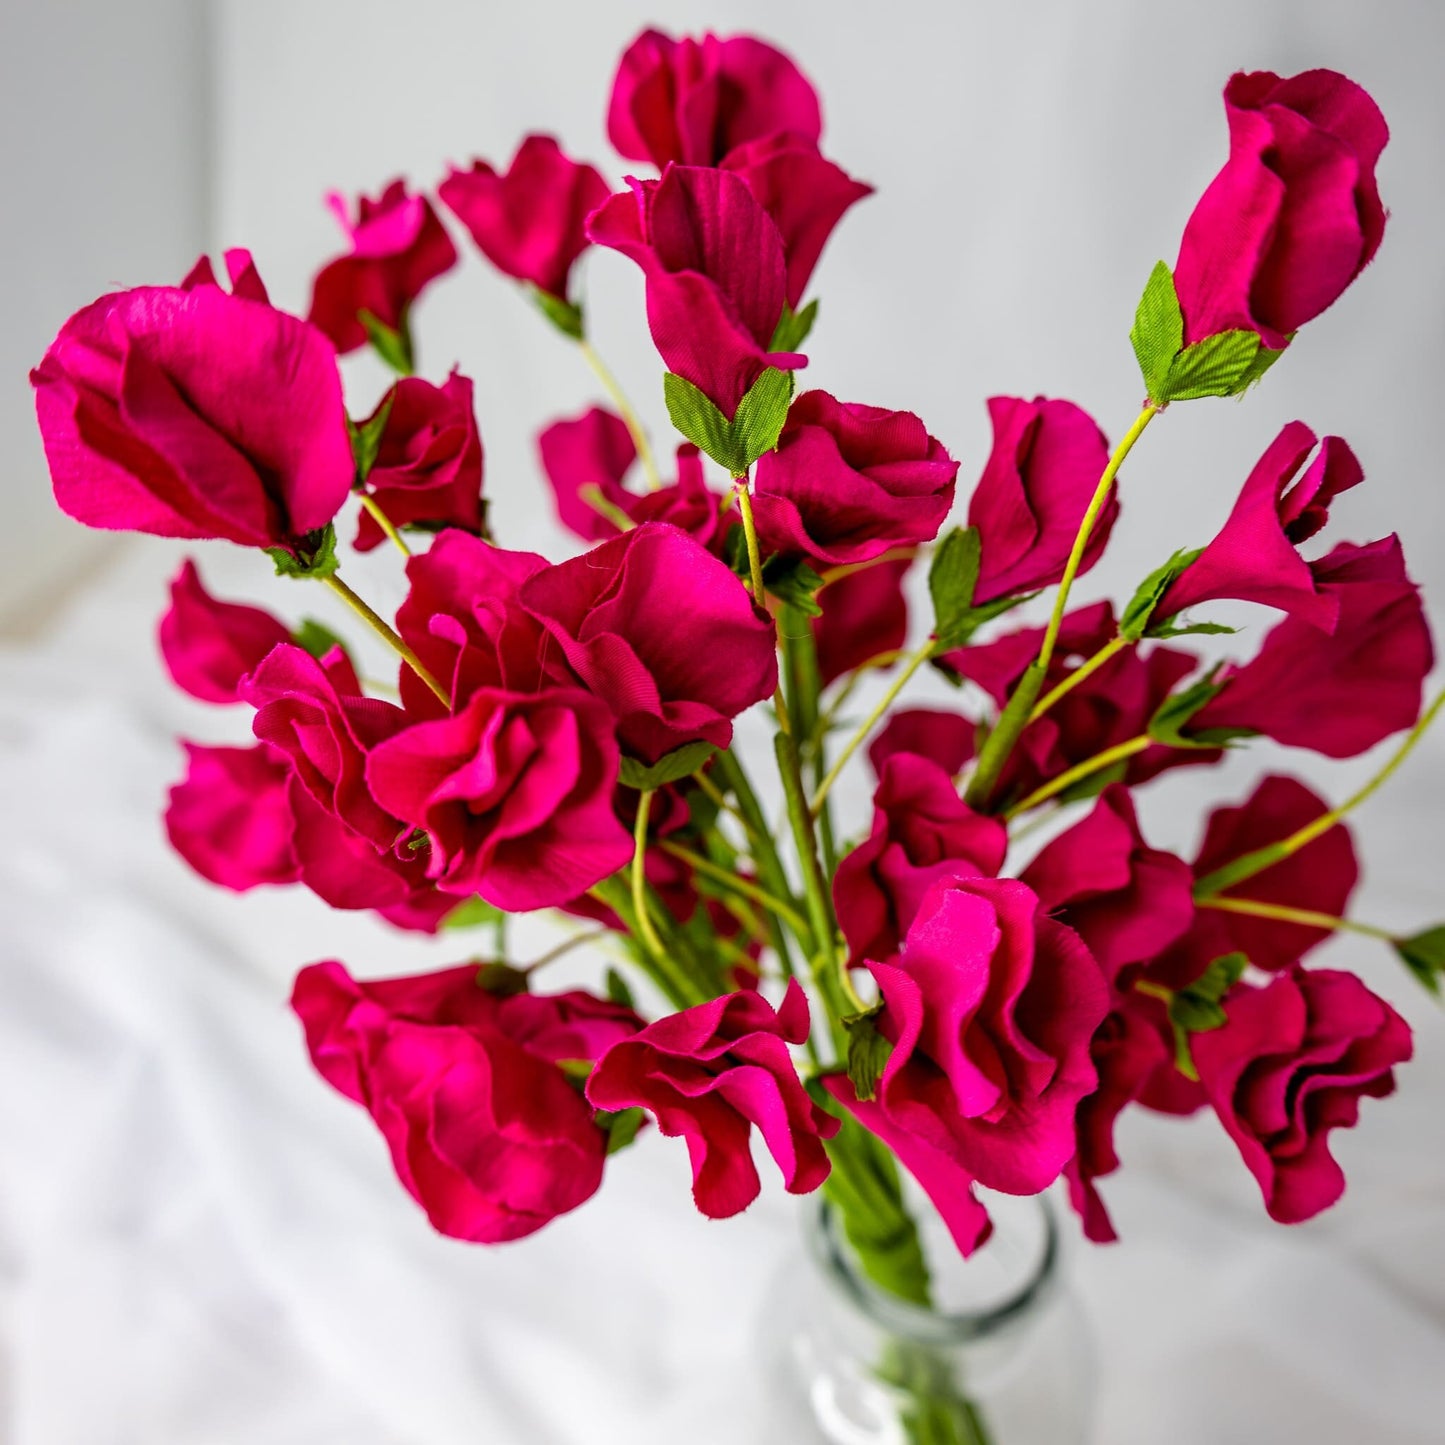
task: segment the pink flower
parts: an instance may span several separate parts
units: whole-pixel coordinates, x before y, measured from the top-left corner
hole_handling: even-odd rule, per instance
[[[454,369],[440,388],[418,378],[404,378],[397,382],[380,405],[389,406],[372,470],[367,479],[367,489],[393,525],[421,524],[430,527],[449,526],[480,534],[484,529],[484,504],[481,498],[483,474],[483,449],[473,410],[473,383]],[[361,510],[355,545],[359,551],[368,551],[385,541],[384,533],[368,511]]]
[[[330,262],[316,275],[309,318],[344,354],[366,344],[368,336],[360,314],[366,312],[389,329],[405,334],[408,310],[431,280],[452,269],[458,258],[453,244],[425,196],[408,194],[404,180],[395,179],[375,201],[363,195],[356,199],[355,220],[344,196],[334,191],[326,199],[350,241],[350,252]]]
[[[1195,916],[1192,895],[1194,875],[1188,865],[1172,854],[1149,847],[1142,836],[1130,794],[1121,784],[1107,786],[1090,814],[1046,845],[1019,877],[1035,891],[1049,914],[1079,933],[1109,979],[1116,979],[1121,969],[1153,959],[1189,929]]]
[[[409,727],[371,751],[365,780],[381,806],[429,835],[429,875],[444,893],[477,894],[504,911],[525,911],[565,903],[622,867],[632,855],[632,841],[612,811],[612,793],[618,778],[618,753],[609,712],[598,700],[575,688],[551,688],[528,694],[483,686],[454,716]]]
[[[784,243],[787,271],[787,299],[790,306],[797,308],[831,232],[851,206],[873,192],[871,186],[854,180],[839,167],[822,156],[815,144],[793,133],[777,132],[757,140],[742,143],[723,158],[721,166],[742,176],[777,226]]]
[[[189,538],[220,538],[248,546],[286,546],[329,523],[347,497],[353,478],[353,462],[334,349],[318,330],[241,291],[234,295],[193,278],[192,287],[147,287],[105,296],[69,319],[30,378],[58,505],[87,526]]]
[[[1415,722],[1420,714],[1424,680],[1434,664],[1433,645],[1418,590],[1408,577],[1398,538],[1393,535],[1367,545],[1342,544],[1310,567],[1316,589],[1337,617],[1328,633],[1298,616],[1288,616],[1270,631],[1254,660],[1221,676],[1225,690],[1192,718],[1191,729],[1237,728],[1266,735],[1287,746],[1303,747],[1336,758],[1353,757]]]
[[[563,1059],[590,1059],[635,1031],[640,1022],[629,1010],[579,992],[497,998],[477,986],[474,964],[416,977],[356,983],[338,961],[310,965],[297,976],[292,999],[315,1068],[341,1093],[366,1108],[386,1140],[397,1175],[440,1233],[483,1244],[524,1237],[590,1198],[600,1185],[608,1140],[583,1097],[556,1065]]]
[[[184,691],[204,701],[225,704],[238,702],[238,685],[276,645],[291,642],[290,630],[271,614],[259,608],[219,601],[204,590],[194,563],[187,559],[171,584],[171,606],[160,623],[159,639],[163,660],[174,682]]]
[[[1374,168],[1390,134],[1377,105],[1363,89],[1336,71],[1314,70],[1283,79],[1269,72],[1239,73],[1230,78],[1223,94],[1230,133],[1230,158],[1202,196],[1184,230],[1174,280],[1184,316],[1184,342],[1189,345],[1229,329],[1254,329],[1266,348],[1281,349],[1299,327],[1328,308],[1375,255],[1385,224]]]
[[[288,758],[300,783],[322,809],[332,814],[375,847],[389,848],[403,830],[397,816],[375,801],[366,783],[367,758],[377,745],[406,725],[406,713],[388,702],[363,696],[349,665],[337,648],[323,664],[297,645],[274,648],[244,683],[240,695],[258,709],[252,725],[257,738]]]
[[[546,627],[580,681],[613,709],[623,749],[651,763],[667,752],[699,739],[724,748],[732,738],[732,718],[773,693],[778,680],[773,626],[758,615],[744,586],[728,567],[681,530],[649,522],[580,556],[532,575],[519,591],[520,603]]]
[[[263,884],[282,884],[296,881],[299,866],[292,845],[292,819],[286,793],[291,770],[282,756],[265,747],[214,747],[185,742],[189,770],[184,780],[171,788],[164,822],[171,845],[192,869],[214,884],[240,893]]]
[[[1222,1028],[1194,1035],[1191,1050],[1208,1098],[1262,1190],[1269,1216],[1280,1223],[1301,1223],[1334,1203],[1345,1190],[1345,1175],[1329,1151],[1329,1132],[1357,1123],[1360,1097],[1385,1097],[1395,1090],[1393,1066],[1411,1058],[1411,1030],[1402,1018],[1351,974],[1330,970],[1307,971],[1296,966],[1261,988],[1240,984],[1223,1001],[1228,1021]]]
[[[1241,599],[1272,606],[1329,631],[1338,619],[1338,598],[1320,589],[1313,574],[1295,548],[1324,527],[1333,498],[1362,481],[1364,475],[1351,449],[1339,437],[1327,436],[1303,477],[1298,473],[1317,441],[1314,433],[1300,421],[1286,424],[1251,472],[1221,532],[1166,590],[1152,614],[1159,622],[1205,601],[1221,598]]]
[[[902,584],[913,560],[906,558],[876,563],[858,571],[848,573],[828,583],[816,596],[823,614],[811,620],[821,679],[823,686],[881,654],[901,650],[907,641],[908,610]]]
[[[241,247],[226,250],[223,256],[231,289],[230,294],[269,305],[269,294],[256,268],[250,251]],[[182,290],[191,290],[204,285],[221,288],[209,257],[203,254],[180,284]]]
[[[541,462],[553,490],[559,521],[588,543],[617,536],[622,529],[610,514],[620,513],[634,523],[649,521],[667,522],[688,533],[716,555],[726,534],[736,523],[736,514],[724,514],[724,503],[730,500],[706,487],[699,448],[687,442],[676,448],[677,482],[651,491],[635,492],[623,485],[636,460],[636,451],[626,425],[616,413],[595,406],[578,417],[556,421],[537,437]],[[594,487],[607,512],[598,509],[586,497]]]
[[[791,1193],[808,1193],[820,1186],[831,1167],[822,1141],[835,1133],[839,1122],[810,1099],[798,1076],[787,1045],[804,1043],[809,1033],[808,1002],[797,982],[792,980],[777,1011],[758,994],[744,989],[658,1020],[608,1049],[588,1079],[587,1098],[595,1107],[613,1111],[640,1106],[653,1114],[663,1135],[686,1139],[692,1167],[694,1199],[700,1211],[712,1219],[728,1217],[745,1209],[760,1193],[760,1181],[750,1153],[751,1128],[757,1126]]]
[[[994,433],[993,450],[969,502],[968,523],[980,530],[981,564],[973,600],[978,603],[1059,583],[1083,517],[1109,459],[1109,444],[1092,417],[1071,402],[1040,397],[1031,402],[1019,398],[995,397],[987,402]],[[1119,510],[1117,490],[1113,489],[1094,527],[1079,570],[1086,573],[1101,557]]]
[[[821,136],[821,115],[816,92],[789,57],[768,44],[748,36],[675,40],[661,31],[647,30],[623,54],[613,85],[608,112],[608,137],[620,155],[632,160],[653,162],[660,170],[670,162],[713,167],[738,146],[784,130],[815,144]]]
[[[885,1004],[876,1026],[894,1044],[872,1102],[859,1103],[844,1075],[827,1079],[829,1091],[897,1151],[939,1208],[961,1250],[968,1253],[986,1233],[986,1218],[966,1187],[969,1180],[1010,1193],[1035,1194],[1055,1180],[1075,1151],[1074,1114],[1080,1100],[1095,1089],[1097,1078],[1089,1054],[1091,1038],[1108,1011],[1108,990],[1098,966],[1076,934],[1044,913],[1033,890],[1014,880],[954,877],[937,880],[920,906],[897,958],[888,963],[868,962]]]
[[[793,370],[806,364],[805,356],[770,352],[771,340],[786,301],[786,271],[783,240],[777,227],[740,177],[725,171],[688,166],[669,166],[658,181],[630,181],[630,190],[612,196],[588,220],[588,235],[594,242],[620,251],[639,265],[645,274],[648,322],[654,342],[668,368],[698,388],[731,420],[743,395],[766,368]]]
[[[813,390],[797,398],[791,407],[776,450],[764,454],[757,463],[753,502],[763,552],[806,556],[831,566],[869,561],[893,547],[918,544],[933,539],[951,507],[958,466],[914,414],[836,401],[829,393]]]
[[[508,172],[499,174],[487,161],[475,160],[469,171],[452,170],[438,188],[439,199],[462,221],[481,250],[500,271],[565,301],[571,266],[589,244],[583,228],[587,215],[608,198],[609,186],[592,166],[570,160],[551,136],[530,135],[523,140]]]
[[[932,884],[942,877],[998,874],[1008,847],[1007,830],[999,820],[977,814],[959,798],[950,774],[925,757],[900,752],[886,759],[873,797],[874,817],[870,836],[839,862],[833,888],[837,915],[854,963],[891,958],[897,951]]]
[[[932,709],[916,708],[891,712],[886,723],[868,749],[868,758],[875,772],[880,775],[887,760],[896,754],[915,754],[934,762],[951,778],[958,775],[975,754],[976,724],[959,714]]]

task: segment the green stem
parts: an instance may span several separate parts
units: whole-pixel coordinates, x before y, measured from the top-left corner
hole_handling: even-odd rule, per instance
[[[792,905],[748,880],[733,873],[683,845],[664,839],[658,845],[663,851],[686,863],[696,871],[756,903],[785,922],[798,934],[806,935],[810,925]]]
[[[1145,750],[1154,742],[1148,734],[1142,734],[1088,758],[1042,785],[1021,801],[1005,811],[1004,817],[1008,819],[1028,811],[1096,773]]]
[[[634,828],[634,852],[630,872],[632,902],[643,941],[650,951],[657,955],[663,952],[662,944],[649,915],[645,866],[648,821],[653,794],[652,790],[644,790],[639,793]]]
[[[1320,816],[1280,841],[1251,851],[1198,880],[1194,890],[1196,899],[1209,898],[1294,854],[1322,835],[1376,792],[1403,763],[1445,704],[1445,692],[1441,692],[1428,707],[1381,770],[1340,806]]]
[[[363,491],[358,494],[361,505],[371,516],[389,540],[409,559],[412,555],[411,550],[395,526],[370,493]]]
[[[1072,585],[1078,573],[1097,519],[1103,510],[1120,467],[1151,420],[1163,408],[1152,401],[1146,405],[1109,458],[1076,534],[1037,658],[1026,671],[984,747],[966,795],[970,805],[981,809],[986,805],[1013,748],[1032,714],[1057,642]]]
[[[1394,941],[1395,935],[1389,930],[1334,915],[1256,900],[1213,896],[1197,900],[1197,906],[1248,916],[1254,916],[1335,931],[1346,931],[1390,942]]]
[[[647,434],[637,414],[614,376],[593,346],[584,338],[578,338],[578,348],[587,364],[607,392],[628,430],[638,457],[643,466],[649,488],[654,491],[661,487],[661,479]]]
[[[705,1001],[712,995],[700,986],[668,951],[661,949],[653,950],[643,943],[644,937],[628,886],[618,874],[587,890],[588,894],[617,914],[635,940],[642,946],[634,950],[637,960],[672,1004],[680,1010]]]
[[[350,607],[397,653],[416,675],[450,712],[452,702],[449,694],[420,661],[412,650],[393,629],[357,594],[335,573],[321,580]]]
[[[1120,652],[1133,644],[1125,638],[1116,636],[1102,648],[1067,675],[1062,681],[1034,706],[1027,719],[1028,724],[1035,722],[1072,690],[1098,670]]]
[[[766,607],[760,552],[755,520],[747,484],[747,477],[735,478],[734,492],[737,498],[743,525],[749,563],[751,590],[755,605],[760,608]]]

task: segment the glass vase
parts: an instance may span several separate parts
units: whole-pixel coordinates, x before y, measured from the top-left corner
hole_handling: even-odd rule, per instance
[[[1091,1438],[1092,1374],[1089,1341],[1080,1313],[1061,1277],[1059,1228],[1048,1200],[989,1196],[995,1228],[989,1240],[967,1260],[957,1254],[932,1209],[920,1211],[918,1222],[930,1263],[932,1308],[912,1304],[884,1291],[864,1275],[844,1237],[838,1214],[825,1200],[809,1200],[805,1247],[789,1260],[770,1294],[759,1334],[769,1388],[770,1440],[798,1445],[1082,1445]]]

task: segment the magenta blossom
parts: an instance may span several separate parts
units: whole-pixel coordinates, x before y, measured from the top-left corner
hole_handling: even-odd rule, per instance
[[[1209,1100],[1261,1188],[1270,1217],[1281,1223],[1300,1223],[1333,1204],[1345,1189],[1344,1173],[1329,1151],[1329,1131],[1356,1124],[1361,1097],[1385,1097],[1395,1090],[1394,1066],[1412,1057],[1411,1031],[1403,1019],[1353,975],[1331,970],[1306,970],[1296,967],[1273,978],[1265,988],[1239,984],[1223,1001],[1228,1021],[1223,1027],[1193,1036],[1192,1053]]]
[[[500,271],[565,301],[571,267],[588,245],[584,225],[587,215],[608,198],[609,187],[594,167],[571,160],[551,136],[530,135],[523,140],[508,172],[498,173],[489,163],[476,159],[468,171],[452,170],[438,188],[439,199],[461,220],[480,249]]]
[[[839,1122],[807,1096],[787,1046],[805,1042],[809,1032],[808,1002],[797,982],[792,980],[777,1011],[755,991],[739,991],[664,1017],[611,1047],[598,1063],[587,1083],[587,1098],[596,1108],[615,1111],[638,1106],[653,1114],[663,1135],[686,1139],[692,1167],[694,1198],[700,1211],[711,1218],[725,1218],[744,1210],[758,1195],[761,1183],[750,1153],[751,1129],[756,1126],[783,1175],[787,1191],[800,1194],[817,1189],[830,1172],[823,1140],[835,1134]]]
[[[869,747],[868,758],[875,772],[880,775],[887,760],[896,754],[915,754],[934,762],[951,778],[958,775],[975,754],[976,725],[960,714],[933,709],[915,708],[894,711]]]
[[[534,574],[520,589],[520,603],[542,623],[581,682],[613,709],[623,749],[651,764],[665,753],[699,739],[723,748],[731,741],[733,717],[773,694],[778,680],[773,626],[758,615],[743,584],[726,565],[677,528],[649,522],[578,557]]]
[[[194,563],[188,558],[170,585],[171,605],[159,626],[159,643],[164,662],[176,686],[200,700],[224,705],[237,702],[239,684],[275,646],[292,640],[288,627],[263,609],[218,600],[205,591]]]
[[[816,596],[823,615],[811,619],[821,681],[825,686],[844,674],[883,654],[901,651],[907,640],[908,608],[902,582],[912,565],[911,557],[876,563],[828,581]]]
[[[409,727],[375,749],[367,764],[366,781],[380,805],[426,833],[430,854],[428,873],[444,893],[477,894],[507,912],[562,905],[624,866],[632,854],[632,841],[611,808],[620,765],[609,712],[597,699],[575,688],[554,688],[526,694],[483,686],[454,716]]]
[[[968,522],[980,533],[981,565],[973,599],[977,604],[1059,583],[1081,522],[1110,456],[1107,439],[1091,417],[1073,403],[1058,399],[994,397],[987,402],[994,433],[993,449],[969,503]],[[1101,557],[1119,510],[1116,489],[1112,489],[1094,527],[1078,571],[1087,572]]]
[[[557,1065],[563,1060],[592,1059],[640,1026],[632,1011],[579,992],[497,998],[477,986],[474,964],[418,977],[356,982],[338,961],[310,965],[297,976],[292,998],[315,1069],[340,1093],[365,1107],[386,1140],[397,1175],[440,1233],[473,1242],[494,1243],[523,1237],[589,1199],[601,1182],[608,1138],[583,1097]]]
[[[69,319],[30,378],[58,505],[69,515],[92,527],[188,538],[220,538],[244,545],[287,547],[330,522],[350,492],[353,462],[334,348],[318,330],[260,300],[245,283],[233,295],[191,273],[190,287],[146,287],[105,296]]]
[[[233,248],[225,251],[223,257],[232,295],[270,305],[268,292],[255,265],[250,251],[242,248]],[[206,285],[222,289],[209,256],[202,255],[181,283],[181,290],[190,290]]]
[[[830,394],[815,390],[798,397],[791,407],[776,449],[763,455],[757,463],[753,502],[763,552],[807,557],[828,565],[847,565],[872,560],[891,548],[921,544],[935,537],[952,504],[957,464],[914,414],[836,401]]]
[[[309,318],[344,354],[366,344],[368,338],[362,312],[394,331],[405,333],[408,310],[427,285],[457,264],[457,251],[427,199],[420,195],[408,195],[404,180],[393,180],[375,201],[363,195],[357,199],[354,219],[345,197],[333,191],[326,199],[350,241],[351,251],[327,264],[315,278]]]
[[[1338,597],[1320,589],[1311,570],[1295,549],[1324,526],[1334,497],[1362,481],[1364,475],[1352,451],[1342,439],[1328,435],[1302,477],[1299,470],[1316,444],[1315,434],[1301,422],[1291,422],[1282,429],[1250,474],[1221,532],[1167,589],[1152,614],[1160,622],[1201,602],[1222,598],[1241,599],[1274,607],[1331,632],[1338,617]]]
[[[473,383],[454,369],[440,388],[419,378],[402,378],[380,403],[388,408],[374,464],[367,478],[367,489],[393,525],[449,526],[475,533],[483,532],[485,506],[481,498],[484,456],[473,408]],[[385,533],[366,509],[360,511],[355,546],[360,551],[370,550],[385,541]]]
[[[1363,89],[1341,74],[1321,68],[1283,79],[1270,72],[1238,73],[1229,80],[1223,94],[1230,133],[1230,159],[1205,191],[1184,229],[1174,280],[1183,314],[1186,346],[1233,328],[1254,330],[1268,349],[1282,349],[1296,330],[1331,305],[1377,252],[1386,219],[1378,192],[1374,168],[1390,134],[1377,105]]]
[[[1225,690],[1191,719],[1193,729],[1239,729],[1263,734],[1284,745],[1306,748],[1333,758],[1353,757],[1416,722],[1421,710],[1424,680],[1434,664],[1433,644],[1418,590],[1407,574],[1398,538],[1393,535],[1367,545],[1342,544],[1309,567],[1318,592],[1337,617],[1329,633],[1296,616],[1288,616],[1270,631],[1254,660],[1221,675]]]
[[[658,181],[631,181],[629,190],[611,197],[589,218],[588,235],[595,242],[620,251],[642,267],[646,280],[647,317],[654,342],[668,368],[701,390],[731,421],[743,396],[766,368],[793,370],[807,364],[803,355],[771,352],[771,340],[786,302],[786,269],[783,238],[744,180],[728,171],[672,165]]]
[[[618,153],[631,160],[649,161],[661,170],[670,162],[713,167],[738,146],[784,131],[815,145],[821,134],[821,114],[816,92],[792,60],[781,51],[750,36],[675,39],[656,29],[640,34],[623,55],[612,88],[608,114],[608,136]]]

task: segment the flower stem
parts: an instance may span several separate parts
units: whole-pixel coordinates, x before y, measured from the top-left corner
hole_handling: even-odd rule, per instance
[[[737,498],[743,525],[749,563],[751,589],[755,605],[761,609],[766,606],[760,553],[755,521],[746,476],[735,478],[733,491]]]
[[[806,935],[809,925],[792,903],[785,901],[748,880],[733,873],[683,845],[664,839],[659,845],[662,850],[686,863],[697,872],[716,881],[746,898],[755,902],[787,923],[797,934]]]
[[[627,885],[619,874],[613,876],[587,890],[589,895],[618,915],[635,940],[644,946],[633,950],[637,960],[676,1009],[684,1009],[707,1000],[711,995],[660,943],[656,949],[646,945],[646,938]]]
[[[335,573],[322,579],[329,588],[346,602],[402,659],[449,711],[452,704],[449,694],[420,661],[412,650],[388,624]]]
[[[649,914],[647,897],[645,863],[648,822],[653,794],[652,790],[642,790],[638,798],[634,828],[634,852],[630,872],[631,895],[640,933],[649,951],[660,956],[664,950]]]
[[[824,570],[821,574],[822,582],[825,587],[848,576],[882,565],[896,561],[911,560],[916,557],[921,549],[915,546],[903,546],[889,549],[875,557],[856,563],[838,565]]]
[[[1062,681],[1034,706],[1027,719],[1028,724],[1034,723],[1073,689],[1102,667],[1121,651],[1133,644],[1125,638],[1117,636],[1066,676]]]
[[[1399,768],[1445,705],[1445,692],[1441,692],[1427,708],[1391,757],[1376,775],[1338,807],[1313,820],[1282,840],[1247,853],[1198,880],[1194,890],[1196,900],[1209,898],[1294,854],[1325,833],[1348,814],[1374,794]]]
[[[1255,900],[1230,897],[1207,897],[1198,900],[1197,906],[1238,914],[1258,917],[1336,931],[1346,931],[1387,941],[1393,941],[1395,935],[1386,929],[1334,915]]]
[[[564,956],[569,952],[577,948],[606,937],[613,930],[603,925],[593,928],[580,931],[565,939],[524,966],[520,971],[528,974]]]
[[[1042,785],[1021,801],[1005,811],[1004,818],[1009,819],[1033,808],[1098,772],[1145,750],[1154,742],[1148,734],[1142,734],[1125,742],[1104,750],[1069,769]]]
[[[654,491],[661,487],[661,479],[646,431],[620,385],[595,348],[586,339],[579,339],[577,344],[584,359],[610,397],[628,430],[638,457],[643,466],[649,488]]]
[[[373,496],[363,490],[358,494],[361,505],[370,515],[394,546],[398,548],[405,557],[409,558],[413,555],[410,548],[388,516],[384,512]]]
[[[1096,523],[1104,507],[1120,467],[1151,420],[1163,408],[1152,401],[1145,406],[1109,458],[1076,535],[1037,657],[1025,672],[981,752],[978,765],[968,788],[965,801],[977,808],[984,808],[1018,739],[1032,715],[1056,645],[1070,593]]]

